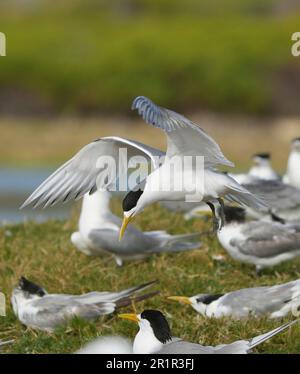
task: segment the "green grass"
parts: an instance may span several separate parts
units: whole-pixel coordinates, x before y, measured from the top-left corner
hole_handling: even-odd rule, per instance
[[[53,7],[38,7],[32,12],[9,12],[5,6],[0,13],[1,31],[7,34],[7,58],[1,59],[0,82],[3,91],[18,92],[22,96],[29,96],[55,111],[88,113],[98,111],[114,113],[128,113],[132,98],[141,94],[152,97],[162,105],[180,109],[209,108],[225,111],[259,113],[272,112],[273,82],[280,70],[298,62],[291,55],[291,36],[298,28],[300,14],[292,12],[283,17],[270,16],[268,8],[274,1],[267,1],[266,14],[259,6],[259,1],[247,1],[245,6],[240,6],[241,1],[232,0],[229,7],[221,1],[206,1],[204,6],[197,7],[197,2],[189,0],[189,7],[183,2],[167,0],[163,2],[135,1],[132,8],[142,9],[129,14],[109,6],[73,5],[69,1],[65,6]]]
[[[267,271],[260,277],[256,276],[253,268],[239,264],[226,256],[225,262],[215,262],[211,256],[224,253],[214,236],[203,237],[203,248],[186,253],[155,255],[142,262],[132,262],[118,269],[110,256],[101,258],[89,257],[77,251],[71,244],[69,238],[76,227],[77,210],[67,222],[52,221],[42,224],[30,222],[0,229],[0,279],[1,289],[9,300],[11,292],[19,277],[23,275],[41,284],[50,292],[70,293],[77,294],[94,290],[120,290],[130,286],[155,279],[159,280],[157,287],[162,294],[137,305],[140,311],[144,308],[155,308],[165,312],[174,334],[188,340],[209,345],[213,344],[228,343],[238,339],[246,339],[270,330],[291,319],[292,315],[283,320],[251,319],[243,321],[204,319],[187,307],[168,301],[165,296],[176,295],[191,295],[201,292],[222,292],[257,285],[270,285],[300,278],[300,261],[296,260]],[[116,314],[103,317],[93,323],[76,319],[66,327],[57,329],[53,334],[34,331],[25,327],[16,319],[8,302],[7,309],[7,317],[0,317],[0,338],[14,338],[16,343],[2,350],[7,353],[72,353],[87,342],[100,335],[113,334],[121,334],[132,338],[137,330],[136,326],[127,321],[120,320]],[[136,224],[144,230],[165,229],[172,233],[182,233],[192,231],[207,231],[212,223],[199,220],[187,222],[178,214],[172,214],[156,206],[152,206],[137,218]],[[300,353],[300,326],[295,326],[288,331],[261,345],[255,352],[282,353]],[[120,213],[120,201],[114,201],[114,211]]]

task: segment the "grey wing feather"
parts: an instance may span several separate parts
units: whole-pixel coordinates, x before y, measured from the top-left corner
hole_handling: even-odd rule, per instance
[[[247,224],[242,232],[246,235],[246,239],[242,240],[238,239],[232,239],[231,244],[238,248],[241,253],[264,258],[265,257],[272,257],[283,253],[300,249],[300,233],[297,233],[289,227],[284,225],[265,222],[253,222],[248,224]]]
[[[31,314],[27,316],[23,317],[27,321],[26,325],[35,326],[41,329],[53,329],[58,326],[65,324],[67,320],[70,320],[76,316],[87,320],[94,319],[102,315],[112,313],[115,309],[115,303],[83,304],[70,299],[60,299],[44,297],[34,302],[32,306],[38,308],[39,311],[35,314]]]
[[[274,181],[258,180],[254,183],[244,185],[249,191],[258,196],[262,196],[267,205],[271,208],[275,210],[290,209],[288,208],[294,209],[295,207],[300,205],[300,190],[276,180]]]
[[[148,162],[152,162],[154,167],[158,167],[161,161],[160,158],[164,153],[151,147],[146,146],[141,143],[118,137],[105,137],[91,143],[82,148],[77,154],[63,165],[45,180],[29,197],[20,208],[30,205],[45,207],[51,206],[63,202],[63,203],[81,198],[86,193],[92,193],[98,188],[104,188],[117,179],[117,175],[114,175],[114,170],[108,169],[106,163],[109,158],[114,160],[116,165],[120,165],[124,168],[127,168],[127,159],[119,158],[120,154],[119,149],[126,149],[128,159],[133,156],[144,156]],[[123,152],[120,157],[126,157]],[[103,161],[100,165],[99,160]]]
[[[165,344],[164,345],[161,350],[155,353],[158,354],[213,354],[214,352],[214,347],[207,346],[203,346],[199,344],[194,343],[186,342],[178,338],[173,338],[172,341]]]
[[[298,286],[300,291],[300,280],[289,282],[289,283],[268,287],[268,286],[248,288],[243,289],[227,293],[219,300],[219,307],[225,307],[231,310],[232,315],[238,318],[247,317],[250,313],[256,316],[270,314],[279,310],[289,301],[293,298],[294,292],[294,288]]]
[[[168,140],[168,145],[167,156],[171,157],[177,154],[182,155],[194,155],[196,151],[199,156],[204,156],[206,166],[213,166],[218,165],[234,166],[233,163],[226,159],[217,143],[202,129],[194,123],[183,116],[175,112],[158,106],[149,99],[143,96],[138,96],[133,102],[132,109],[137,109],[139,114],[142,116],[145,122],[161,129],[166,132]]]

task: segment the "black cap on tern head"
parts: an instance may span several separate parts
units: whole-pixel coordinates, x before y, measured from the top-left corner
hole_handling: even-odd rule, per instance
[[[134,208],[136,206],[139,199],[143,192],[143,190],[139,189],[135,190],[129,191],[123,200],[122,204],[123,212],[127,212]]]
[[[206,305],[208,305],[214,301],[219,299],[221,297],[225,295],[223,294],[203,294],[196,297],[196,300],[199,304],[200,302]]]
[[[246,217],[246,213],[245,209],[241,207],[226,206],[224,207],[224,211],[225,219],[226,223],[236,222],[240,223],[245,222]]]
[[[300,142],[300,137],[296,137],[298,138],[294,138],[292,141],[292,143],[296,142]]]
[[[253,155],[252,158],[256,158],[255,157],[268,160],[271,158],[271,154],[267,152],[263,152],[265,153],[258,153]]]
[[[144,319],[148,320],[153,330],[155,336],[158,340],[164,344],[168,341],[172,339],[171,335],[171,331],[168,323],[165,317],[160,311],[156,310],[144,310],[141,314],[141,318]]]
[[[19,281],[19,286],[21,289],[22,290],[28,293],[33,295],[37,295],[41,297],[45,295],[46,294],[43,288],[40,286],[28,280],[24,277],[22,276]]]

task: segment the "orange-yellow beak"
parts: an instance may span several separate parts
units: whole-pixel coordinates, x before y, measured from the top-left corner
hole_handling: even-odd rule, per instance
[[[166,297],[170,300],[176,301],[186,304],[190,305],[192,304],[189,297],[181,296],[169,296],[171,297]]]
[[[123,237],[125,232],[128,225],[133,219],[133,217],[131,216],[128,217],[124,216],[122,224],[119,235],[119,241],[121,241]]]
[[[136,323],[139,323],[139,319],[137,315],[138,314],[130,313],[127,313],[123,314],[119,314],[118,316],[119,318],[128,320],[132,321]]]

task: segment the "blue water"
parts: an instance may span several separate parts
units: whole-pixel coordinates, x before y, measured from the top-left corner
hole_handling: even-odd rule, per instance
[[[22,222],[28,220],[35,220],[41,222],[50,219],[63,219],[68,217],[72,204],[45,209],[32,210],[30,207],[23,210],[19,210],[20,206],[33,190],[46,178],[50,175],[53,170],[49,169],[16,169],[0,168],[0,225],[12,223]]]

